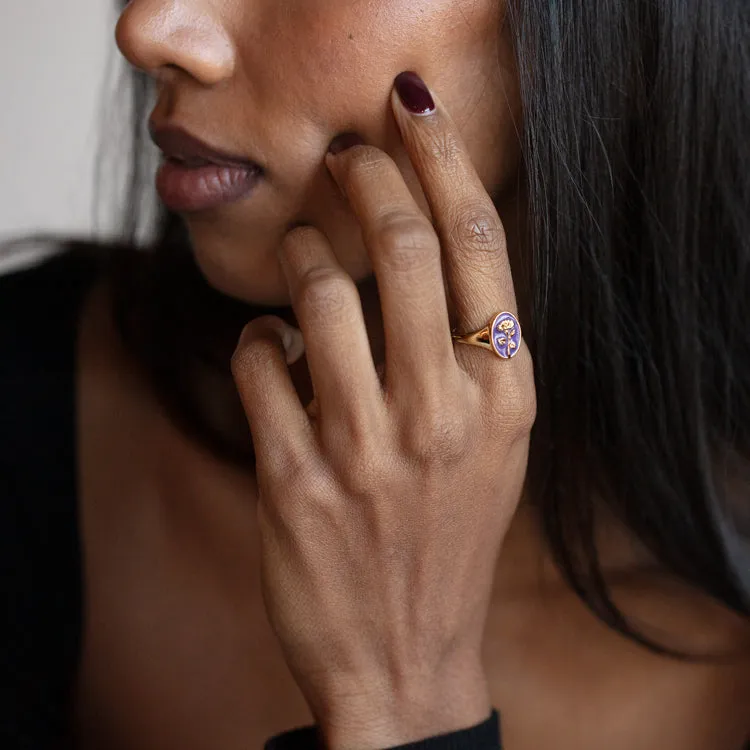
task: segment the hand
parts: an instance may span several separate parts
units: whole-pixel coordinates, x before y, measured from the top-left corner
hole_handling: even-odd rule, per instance
[[[291,230],[279,251],[304,341],[317,404],[314,419],[301,405],[290,378],[275,319],[259,318],[246,327],[233,359],[233,372],[251,428],[257,460],[263,589],[268,615],[290,668],[331,747],[386,747],[471,726],[488,718],[491,706],[480,654],[497,555],[522,490],[536,405],[531,357],[525,345],[507,362],[479,347],[452,344],[448,294],[458,332],[484,327],[496,312],[517,310],[502,224],[451,119],[437,98],[434,112],[415,116],[393,91],[391,102],[403,139],[430,206],[432,222],[419,209],[393,159],[376,147],[357,145],[325,160],[360,223],[380,292],[386,347],[384,382],[376,372],[355,284],[335,260],[326,236],[310,226]]]

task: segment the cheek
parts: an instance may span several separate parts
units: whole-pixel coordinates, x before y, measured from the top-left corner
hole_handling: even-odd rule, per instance
[[[291,14],[286,4],[268,1],[261,15],[252,19],[261,28],[239,37],[252,40],[242,56],[248,66],[247,78],[256,84],[283,87],[283,98],[300,108],[300,118],[323,123],[359,120],[362,112],[383,107],[395,76],[404,70],[415,69],[439,90],[444,101],[452,100],[454,92],[465,100],[487,89],[487,83],[497,69],[498,42],[502,5],[501,0],[371,0],[297,0]],[[265,78],[264,68],[271,68],[270,80]]]
[[[285,26],[285,49],[295,51],[295,55],[282,55],[290,98],[300,106],[300,119],[333,127],[334,133],[353,129],[388,151],[402,168],[413,192],[421,193],[404,152],[387,102],[394,77],[403,70],[417,70],[440,95],[468,145],[486,188],[493,191],[507,181],[517,168],[518,147],[516,133],[520,131],[520,111],[512,51],[509,42],[500,35],[505,0],[376,0],[366,3],[349,0],[300,0],[294,24]]]
[[[280,170],[281,194],[295,194],[299,199],[285,218],[310,222],[326,233],[341,264],[358,281],[372,270],[356,221],[329,185],[318,164],[322,132],[331,136],[349,129],[360,132],[368,142],[376,143],[394,158],[419,206],[429,215],[428,206],[401,140],[388,101],[393,79],[401,70],[417,69],[436,90],[458,125],[488,191],[510,181],[517,164],[514,73],[502,60],[511,60],[499,35],[502,6],[494,0],[431,0],[423,3],[412,0],[298,0],[291,15],[283,4],[269,1],[238,38],[247,40],[241,54],[246,82],[264,116],[273,155],[297,154],[288,170]],[[289,297],[273,251],[282,239],[285,220],[248,228],[239,213],[218,232],[215,221],[194,222],[191,228],[199,262],[211,283],[231,295],[262,303],[285,304]],[[295,175],[297,183],[283,183],[286,175]],[[253,251],[248,253],[247,238],[252,237]],[[300,195],[300,183],[308,187]]]

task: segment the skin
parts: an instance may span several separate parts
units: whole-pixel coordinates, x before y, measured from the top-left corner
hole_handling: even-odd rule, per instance
[[[293,222],[314,224],[327,236],[342,267],[357,281],[372,272],[358,223],[337,190],[322,160],[330,143],[339,133],[353,131],[388,153],[400,167],[411,190],[426,214],[429,210],[388,106],[393,78],[403,70],[417,69],[439,94],[454,117],[488,188],[513,192],[518,166],[519,150],[516,133],[520,110],[510,47],[501,38],[502,5],[489,0],[466,4],[448,0],[415,3],[411,0],[364,2],[216,2],[137,0],[129,4],[117,26],[117,42],[131,64],[151,72],[158,82],[159,97],[151,119],[160,123],[178,123],[213,145],[253,158],[268,170],[268,179],[260,191],[245,202],[186,217],[196,256],[209,282],[230,295],[260,303],[288,304],[289,294],[275,252]]]
[[[263,580],[269,616],[291,669],[331,747],[392,746],[479,723],[491,708],[480,652],[496,552],[521,494],[535,409],[533,374],[528,347],[518,349],[512,365],[502,376],[476,349],[455,351],[450,338],[445,286],[450,290],[460,328],[490,318],[489,299],[517,311],[502,226],[445,109],[414,117],[393,97],[393,109],[432,210],[434,229],[412,198],[396,165],[380,150],[362,144],[326,161],[361,224],[380,289],[386,340],[386,367],[382,387],[374,366],[354,284],[339,265],[324,235],[310,226],[289,232],[279,252],[304,338],[316,399],[315,419],[310,420],[299,402],[279,347],[261,335],[268,322],[261,316],[246,327],[233,358],[233,371],[256,445]],[[479,459],[491,444],[504,471]]]
[[[524,319],[524,291],[509,274],[521,250],[518,125],[521,111],[508,42],[499,32],[503,8],[494,2],[379,0],[373,2],[244,0],[131,0],[116,30],[121,52],[159,82],[154,119],[183,126],[216,147],[256,158],[268,170],[268,182],[249,200],[186,217],[197,259],[209,282],[228,294],[258,303],[292,304],[307,346],[304,378],[312,378],[319,398],[306,412],[290,398],[299,382],[288,379],[275,323],[261,318],[246,329],[232,365],[259,454],[258,477],[225,465],[185,437],[164,413],[140,370],[113,333],[107,285],[96,284],[82,312],[79,345],[79,467],[86,592],[84,651],[76,697],[76,729],[83,748],[242,748],[260,746],[269,735],[315,720],[322,724],[329,746],[382,746],[477,723],[491,704],[501,709],[507,748],[738,748],[750,734],[746,709],[750,696],[747,659],[697,665],[657,658],[602,627],[568,590],[551,563],[532,508],[519,501],[534,400],[529,353],[506,364],[475,348],[446,349],[440,364],[417,367],[441,347],[406,345],[420,318],[411,302],[419,299],[447,334],[447,321],[469,331],[485,323],[495,300]],[[659,572],[648,554],[611,520],[600,528],[603,563],[619,604],[649,633],[679,648],[733,650],[750,645],[747,625]],[[431,543],[441,551],[418,598],[443,626],[427,655],[437,653],[441,638],[461,644],[455,660],[419,662],[424,679],[403,686],[375,655],[400,615],[412,614],[412,597],[395,598],[373,623],[368,605],[405,576],[389,557],[395,528],[424,566]],[[381,491],[388,475],[391,526],[356,519],[311,530],[299,509],[324,506],[341,520],[356,478],[350,455],[371,472],[359,491]],[[383,233],[371,214],[390,200],[401,215],[425,216],[422,267],[398,266],[398,246],[362,242]],[[390,87],[401,70],[418,70],[440,98],[437,125],[401,117]],[[436,441],[411,409],[439,381],[431,396],[453,407],[451,476],[435,458]],[[491,232],[493,253],[481,252],[464,236],[450,244],[445,229],[460,216],[483,217],[463,224],[492,227],[488,193],[496,197],[499,231]],[[418,505],[404,519],[404,497],[420,497],[428,508],[461,509],[445,542]],[[324,637],[329,648],[366,668],[338,671],[301,624]],[[330,141],[351,130],[370,144],[326,160]],[[336,293],[303,281],[310,266],[327,267],[339,281]],[[373,271],[402,304],[379,307],[367,283]],[[392,395],[388,420],[374,406],[380,384],[372,365],[385,361],[384,392]],[[400,638],[386,662],[409,674],[414,649],[398,649]],[[284,459],[308,480],[291,493],[278,466]],[[370,389],[361,401],[342,391],[345,370]],[[476,455],[503,453],[506,483]],[[396,445],[403,463],[377,464],[385,446]],[[352,538],[373,557],[340,558]],[[354,281],[363,293],[363,320],[355,320]],[[454,138],[467,150],[424,148]],[[436,271],[443,253],[450,301]],[[345,572],[358,570],[356,591],[347,593]],[[464,560],[468,586],[450,564]],[[403,468],[411,463],[430,467],[425,476]],[[280,546],[292,530],[296,555]],[[313,427],[323,451],[309,451]],[[369,338],[374,361],[363,356]],[[396,433],[411,440],[385,443]]]

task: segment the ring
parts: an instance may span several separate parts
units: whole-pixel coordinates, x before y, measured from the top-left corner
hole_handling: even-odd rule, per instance
[[[452,341],[481,347],[492,351],[502,359],[510,359],[518,353],[521,343],[521,328],[517,319],[512,313],[505,311],[496,314],[485,327],[473,332],[465,334],[452,334]]]

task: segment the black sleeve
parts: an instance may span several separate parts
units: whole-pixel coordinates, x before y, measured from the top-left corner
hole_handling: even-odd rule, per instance
[[[78,303],[84,280],[77,266],[60,257],[37,267],[0,276],[0,589],[2,593],[0,620],[0,743],[2,750],[40,750],[59,746],[67,734],[69,702],[80,649],[82,601],[75,473],[75,375],[74,344]]]
[[[389,750],[501,750],[499,713],[494,709],[488,719],[481,723],[472,727],[447,734],[439,735],[388,749]],[[264,750],[321,750],[324,746],[314,725],[292,730],[273,737],[265,743]]]

